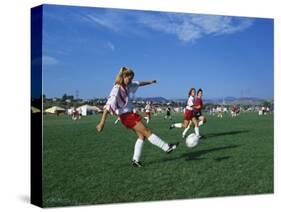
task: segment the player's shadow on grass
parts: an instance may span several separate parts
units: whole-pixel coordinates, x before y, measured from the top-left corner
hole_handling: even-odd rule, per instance
[[[184,158],[185,158],[186,161],[198,161],[207,159],[200,156],[208,154],[212,152],[221,151],[225,150],[239,147],[239,145],[227,145],[229,146],[217,147],[209,149],[195,151],[182,154],[176,157],[168,158],[163,158],[160,160],[153,161],[146,163],[150,165],[156,163],[167,162],[177,160]],[[214,160],[219,162],[220,161],[225,160],[230,158],[230,156],[226,156],[226,157],[215,158]]]
[[[234,135],[243,133],[247,133],[250,131],[248,130],[237,130],[235,131],[222,132],[216,133],[205,134],[204,137],[205,138],[207,139],[208,138],[216,137],[221,136]]]
[[[201,159],[199,158],[203,155],[205,155],[212,152],[225,150],[228,149],[236,148],[240,145],[228,145],[230,146],[217,147],[209,149],[196,151],[188,153],[182,155],[182,157],[186,157],[185,161],[186,160],[196,160]],[[229,157],[225,158],[217,158],[217,160],[215,159],[217,161],[231,158]]]
[[[220,162],[224,160],[226,160],[230,158],[230,156],[227,156],[223,157],[217,157],[213,159],[217,162]]]

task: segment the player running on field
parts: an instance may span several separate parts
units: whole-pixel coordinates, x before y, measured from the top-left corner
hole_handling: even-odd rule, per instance
[[[203,102],[202,98],[203,94],[203,90],[201,88],[199,89],[198,89],[196,98],[195,99],[193,110],[193,114],[195,118],[196,118],[198,122],[198,126],[202,126],[205,122],[206,124],[206,119],[202,114]],[[192,124],[192,122],[190,122],[187,128],[183,131],[182,136],[184,138],[186,136],[187,132],[191,126]]]
[[[223,110],[222,106],[218,105],[216,109],[218,115],[217,116],[217,117],[222,118],[223,118]]]
[[[166,120],[167,119],[171,120],[172,119],[171,114],[171,109],[172,108],[168,107],[166,109],[166,114],[164,118]]]
[[[144,118],[146,119],[147,124],[149,124],[151,117],[151,111],[152,107],[151,109],[151,103],[149,102],[148,101],[145,107],[145,111],[146,115]]]
[[[237,114],[238,109],[236,105],[233,105],[231,111],[231,117],[235,117],[239,114]]]
[[[107,117],[108,113],[114,113],[119,116],[122,124],[128,128],[133,130],[137,133],[138,138],[135,144],[133,157],[132,164],[135,167],[142,167],[140,160],[142,152],[144,142],[145,138],[151,143],[164,151],[164,152],[169,153],[173,151],[177,147],[178,143],[174,144],[169,144],[165,142],[160,138],[156,135],[151,132],[141,121],[141,116],[133,112],[133,106],[131,98],[131,95],[137,91],[138,87],[156,83],[156,80],[146,81],[132,81],[134,77],[134,72],[130,69],[126,67],[122,67],[116,78],[115,83],[111,91],[107,102],[104,107],[104,111],[99,123],[96,127],[97,131],[100,132],[103,130]]]
[[[184,119],[183,123],[175,123],[170,126],[170,129],[177,128],[187,128],[191,122],[193,123],[195,127],[194,128],[196,136],[200,137],[199,133],[199,129],[198,124],[196,118],[195,118],[193,113],[194,105],[194,97],[196,92],[195,88],[191,88],[188,94],[189,97],[188,98],[187,105],[184,114]]]

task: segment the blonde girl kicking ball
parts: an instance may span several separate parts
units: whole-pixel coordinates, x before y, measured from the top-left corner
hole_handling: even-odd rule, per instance
[[[132,163],[133,167],[141,167],[142,165],[140,161],[141,156],[144,142],[145,138],[152,144],[163,150],[164,152],[169,153],[173,151],[177,147],[178,143],[174,144],[169,144],[165,142],[160,138],[156,135],[151,132],[141,121],[141,116],[133,112],[133,105],[130,96],[137,91],[138,87],[156,83],[156,80],[146,81],[132,81],[134,77],[134,72],[127,67],[122,67],[119,72],[116,78],[115,83],[111,91],[107,102],[104,107],[104,111],[99,123],[96,127],[97,131],[100,132],[103,130],[107,117],[108,113],[113,113],[119,116],[121,123],[126,127],[135,131],[138,137],[134,147],[134,151]]]

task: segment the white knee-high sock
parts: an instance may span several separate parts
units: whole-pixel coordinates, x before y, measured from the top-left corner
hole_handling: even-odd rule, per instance
[[[150,119],[148,117],[147,120],[147,125],[149,123]]]
[[[176,128],[182,128],[182,123],[175,123],[172,125]]]
[[[200,136],[199,131],[199,127],[195,127],[194,130],[195,130],[195,134],[198,136]]]
[[[198,126],[200,126],[204,124],[203,120],[200,120],[198,124]]]
[[[166,143],[160,138],[156,135],[155,134],[151,134],[148,138],[149,141],[154,145],[160,148],[164,151],[167,151],[169,148],[168,144]]]
[[[142,152],[144,141],[142,139],[138,138],[135,144],[134,151],[133,160],[137,161],[138,163],[140,160],[140,159]]]
[[[187,128],[185,128],[182,134],[183,137],[185,137],[185,136],[188,131],[190,127],[189,125]]]

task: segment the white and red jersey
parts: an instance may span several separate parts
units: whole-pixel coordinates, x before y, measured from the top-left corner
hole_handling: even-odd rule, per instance
[[[189,96],[188,101],[187,99],[187,104],[186,109],[189,110],[193,110],[194,102],[194,97],[193,96]]]
[[[149,104],[148,103],[145,107],[145,112],[147,113],[151,112],[151,105]]]
[[[108,110],[111,113],[113,113],[119,116],[125,113],[132,112],[134,107],[132,102],[131,97],[137,90],[141,82],[137,81],[133,81],[132,83],[127,86],[119,85],[114,85],[111,91],[107,101],[104,107],[104,109]]]

